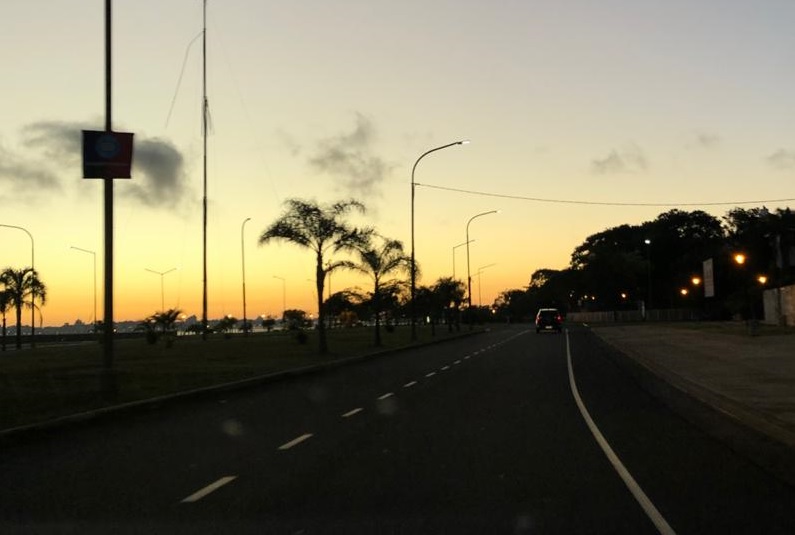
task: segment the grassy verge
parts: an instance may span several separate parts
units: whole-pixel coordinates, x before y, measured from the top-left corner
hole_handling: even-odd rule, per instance
[[[328,332],[329,354],[321,356],[317,354],[317,333],[308,331],[308,340],[302,345],[291,332],[255,333],[247,337],[212,335],[205,342],[199,337],[180,337],[168,348],[162,341],[150,346],[144,339],[117,340],[114,348],[115,358],[114,365],[116,389],[112,403],[103,389],[102,346],[96,343],[60,344],[0,353],[0,430],[106,406],[115,403],[124,403],[331,361],[411,345],[409,327],[399,327],[393,332],[382,331],[382,348],[373,347],[374,335],[372,328],[335,329]],[[446,327],[438,327],[433,337],[429,327],[418,328],[418,344],[461,334],[449,334]]]

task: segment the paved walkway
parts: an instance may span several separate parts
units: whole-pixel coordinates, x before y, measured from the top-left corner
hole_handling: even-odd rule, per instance
[[[744,424],[792,448],[795,454],[795,333],[777,334],[763,332],[758,336],[750,336],[743,328],[729,324],[700,325],[674,324],[633,324],[629,325],[591,325],[592,330],[606,342],[638,362],[675,387],[729,415]]]

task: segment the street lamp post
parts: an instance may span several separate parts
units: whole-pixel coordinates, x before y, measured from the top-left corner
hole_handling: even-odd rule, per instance
[[[416,269],[415,246],[415,189],[416,183],[414,178],[416,168],[419,163],[424,157],[433,152],[457,145],[468,144],[469,140],[461,140],[431,149],[419,156],[412,167],[411,184],[411,278],[410,290],[411,306],[411,340],[415,342],[417,338],[416,327],[416,307],[415,303],[416,283]]]
[[[164,303],[164,276],[169,273],[174,271],[178,268],[175,267],[163,272],[158,271],[147,268],[144,270],[160,275],[161,279],[161,312],[165,312]]]
[[[31,262],[32,280],[33,284],[31,288],[31,348],[35,347],[34,335],[35,331],[35,288],[36,274],[35,269],[34,240],[32,234],[26,229],[22,227],[13,225],[0,224],[0,227],[10,228],[20,230],[26,233],[30,239],[31,243]],[[21,334],[21,325],[17,326]]]
[[[469,233],[469,227],[472,221],[475,219],[486,215],[499,213],[499,210],[493,210],[477,214],[469,219],[466,226],[466,242],[465,240],[467,255],[467,285],[468,307],[470,310],[472,305],[471,286],[470,261],[469,242],[470,244]],[[470,327],[471,325],[471,312],[469,312],[470,318]]]
[[[251,218],[249,217],[244,220],[241,225],[241,249],[242,271],[242,286],[243,308],[243,326],[244,336],[248,336],[248,330],[246,312],[246,285],[245,262],[245,252],[244,231],[245,225]]]
[[[282,281],[283,292],[283,308],[282,321],[284,321],[284,316],[286,309],[286,279],[283,277],[274,275],[273,277]]]
[[[92,255],[93,259],[93,332],[96,333],[97,331],[97,309],[96,276],[96,255],[95,251],[93,251],[73,246],[71,246],[71,250],[72,249]]]
[[[483,266],[479,267],[477,272],[475,273],[478,277],[478,283],[479,297],[478,304],[480,308],[482,305],[481,282],[480,274],[486,269],[495,265],[497,265],[494,263]]]
[[[647,295],[646,306],[644,312],[644,319],[646,319],[648,311],[651,309],[652,296],[651,295],[651,259],[650,255],[651,245],[651,240],[647,238],[648,239],[643,240],[647,247]]]
[[[457,245],[452,248],[453,264],[453,281],[455,281],[455,250],[460,247],[467,245],[469,245],[467,244],[473,242],[476,240],[469,240],[471,241],[461,243]]]

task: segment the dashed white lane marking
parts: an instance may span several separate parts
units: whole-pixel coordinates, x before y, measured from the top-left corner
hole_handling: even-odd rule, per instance
[[[675,532],[631,475],[602,434],[591,417],[580,396],[576,383],[572,365],[568,331],[566,329],[566,340],[567,362],[570,387],[574,398],[582,416],[600,447],[636,500],[653,523],[661,535],[675,535]]]
[[[429,378],[432,377],[436,375],[436,372],[431,372],[427,374],[424,376]]]
[[[446,371],[450,369],[450,366],[444,366],[440,369],[443,371]]]
[[[311,433],[307,433],[296,438],[282,445],[277,449],[281,450],[287,450],[305,441],[313,436]]]
[[[197,501],[225,485],[236,479],[238,476],[225,476],[194,493],[182,500],[182,503],[192,503]]]
[[[384,400],[395,395],[394,394],[393,392],[388,392],[390,393],[383,394],[383,395],[378,397],[377,399],[380,400]]]
[[[471,357],[472,356],[468,355],[464,357],[464,360],[467,360],[471,358]]]
[[[403,385],[404,388],[409,388],[417,384],[417,381],[412,381]]]
[[[452,364],[457,365],[461,364],[461,360],[457,360]]]
[[[349,411],[341,415],[341,417],[346,418],[348,418],[358,413],[363,411],[363,408],[356,408],[354,409]]]

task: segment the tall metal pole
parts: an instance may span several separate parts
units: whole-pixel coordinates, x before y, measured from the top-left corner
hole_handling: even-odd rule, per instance
[[[32,234],[26,229],[22,227],[13,225],[0,224],[0,227],[5,227],[20,230],[26,233],[30,239],[31,243],[31,280],[33,283],[31,290],[31,348],[35,347],[34,335],[35,329],[35,282],[37,278],[35,275],[35,253],[34,240]],[[18,328],[21,336],[21,325],[16,328]]]
[[[162,272],[148,268],[144,269],[149,272],[160,275],[161,281],[161,312],[165,312],[164,301],[164,276],[169,273],[174,271],[178,268],[174,267],[164,272]]]
[[[245,224],[252,218],[246,218],[241,225],[241,248],[242,270],[242,283],[243,305],[243,324],[244,336],[248,335],[246,308],[246,285],[245,262],[245,249],[244,232]]]
[[[411,181],[411,278],[410,302],[411,320],[411,340],[415,342],[417,338],[416,323],[416,306],[415,302],[416,284],[416,269],[415,246],[415,188],[416,184],[414,179],[416,167],[424,157],[433,152],[457,145],[466,144],[470,142],[467,140],[461,140],[434,148],[423,153],[415,162],[412,168]]]
[[[114,279],[113,248],[114,247],[113,230],[114,213],[113,208],[114,185],[113,178],[105,178],[104,179],[104,328],[104,367],[106,371],[112,370],[114,355],[114,301],[113,297]],[[106,73],[105,88],[105,113],[106,117],[105,130],[109,133],[112,129],[112,0],[105,0],[105,69]]]
[[[207,295],[207,223],[208,219],[207,210],[208,205],[207,196],[207,143],[208,117],[208,102],[206,90],[206,14],[207,0],[203,1],[203,28],[202,33],[203,37],[202,52],[202,125],[203,147],[203,256],[203,285],[202,308],[202,339],[206,340],[208,320],[207,315],[208,300]]]

